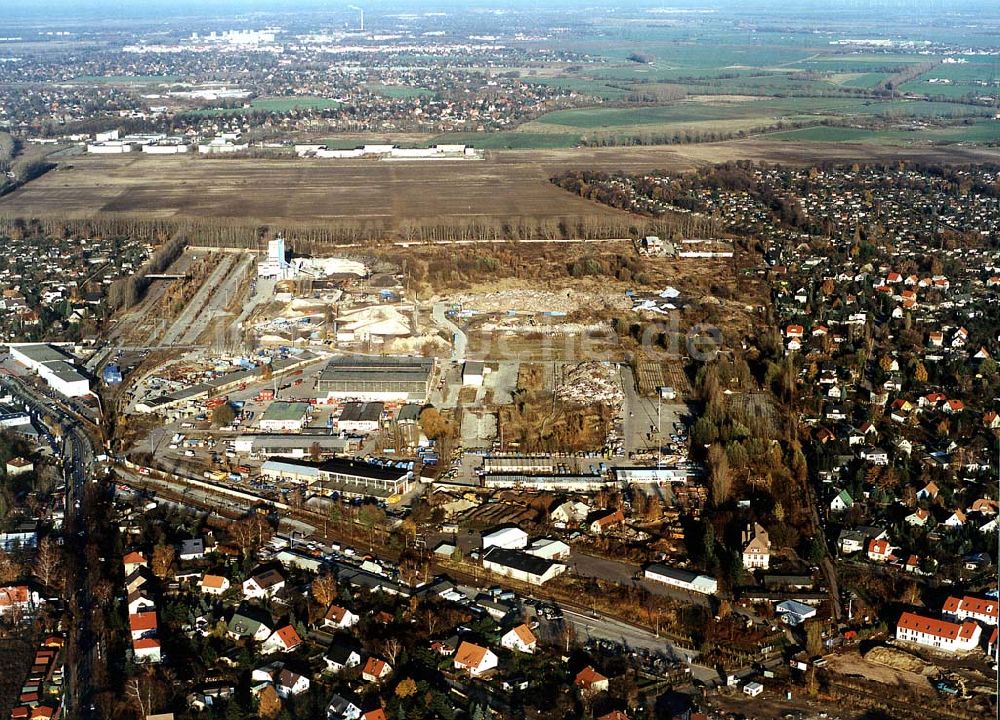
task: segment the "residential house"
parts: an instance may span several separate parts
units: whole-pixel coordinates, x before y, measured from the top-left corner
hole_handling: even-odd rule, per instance
[[[178,558],[182,561],[190,561],[203,559],[205,555],[205,544],[203,538],[194,538],[192,539],[186,539],[181,541],[178,551]]]
[[[967,520],[965,513],[960,509],[955,509],[943,523],[947,527],[955,528],[963,526]]]
[[[894,559],[892,551],[899,548],[892,547],[887,539],[869,539],[866,550],[867,556],[870,560],[877,562],[885,562]]]
[[[594,694],[608,690],[609,684],[609,679],[594,669],[592,666],[588,665],[576,674],[574,680],[574,684],[584,692]]]
[[[537,639],[528,626],[523,623],[513,628],[503,635],[500,640],[501,647],[529,654],[533,653],[537,645]]]
[[[202,578],[200,585],[201,592],[205,594],[214,595],[221,595],[228,591],[231,585],[229,579],[223,576],[210,574],[206,573]]]
[[[599,510],[587,518],[588,526],[591,533],[596,534],[603,534],[617,527],[623,527],[625,523],[625,518],[622,510]]]
[[[235,639],[249,638],[262,643],[272,634],[271,619],[262,609],[248,606],[239,609],[234,613],[228,624],[228,634]]]
[[[961,622],[971,620],[994,626],[998,624],[998,605],[1000,605],[996,599],[988,599],[965,596],[961,598],[949,596],[944,604],[941,612],[948,618]]]
[[[322,622],[322,626],[340,629],[348,628],[356,624],[360,620],[359,616],[347,609],[337,605],[332,605],[326,613]]]
[[[0,617],[11,614],[19,613],[23,616],[31,613],[42,601],[39,593],[30,589],[27,585],[13,585],[0,588]]]
[[[361,655],[359,649],[353,642],[343,638],[338,638],[333,641],[325,654],[324,659],[328,671],[336,673],[348,668],[355,667],[361,664]]]
[[[135,551],[131,551],[123,557],[124,572],[127,577],[136,571],[141,567],[148,568],[147,560],[141,552]]]
[[[361,716],[362,712],[357,702],[335,692],[327,706],[327,716],[328,720],[358,720]]]
[[[129,615],[129,622],[132,641],[144,638],[156,636],[158,626],[157,615],[155,610],[149,610]]]
[[[932,481],[927,483],[924,487],[917,491],[916,496],[917,500],[926,500],[924,499],[933,500],[939,495],[939,487]]]
[[[309,690],[311,683],[308,677],[286,669],[282,669],[277,679],[274,684],[277,692],[280,698],[285,699],[304,694]]]
[[[976,622],[969,620],[959,623],[927,617],[911,612],[904,612],[897,623],[896,636],[897,640],[907,641],[946,652],[964,652],[972,650],[978,646],[981,635],[981,628]]]
[[[912,526],[925,526],[930,516],[929,511],[922,509],[918,509],[904,518],[904,522]]]
[[[244,599],[256,599],[271,598],[283,589],[286,583],[284,575],[276,568],[268,568],[259,570],[249,578],[243,582],[242,586]]]
[[[453,659],[453,665],[456,670],[463,670],[474,676],[479,676],[497,667],[498,658],[491,650],[467,641],[462,641],[458,647]]]
[[[768,532],[760,524],[755,522],[752,531],[748,528],[743,534],[743,564],[746,569],[769,569],[770,543]]]
[[[267,654],[275,652],[290,652],[298,647],[303,643],[302,639],[296,631],[291,625],[286,625],[274,631],[264,642],[261,649],[263,654]]]
[[[854,502],[849,493],[844,489],[837,494],[830,503],[830,512],[842,512],[852,507]]]
[[[155,609],[155,602],[151,596],[145,588],[141,588],[127,596],[127,605],[129,615],[136,614],[146,610]]]
[[[141,638],[133,641],[133,652],[136,663],[160,663],[162,659],[160,641],[154,638]]]
[[[377,682],[388,676],[393,670],[392,666],[386,661],[371,655],[366,661],[362,669],[362,679],[368,682]]]

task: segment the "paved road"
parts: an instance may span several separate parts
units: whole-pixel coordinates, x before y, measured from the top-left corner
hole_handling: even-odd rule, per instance
[[[66,513],[63,532],[65,536],[74,540],[65,544],[70,551],[82,551],[86,543],[84,519],[88,510],[84,487],[94,460],[94,455],[90,439],[81,429],[77,421],[52,400],[39,394],[25,383],[14,377],[6,377],[2,382],[7,389],[24,404],[37,421],[44,417],[49,418],[62,434],[63,442],[62,453],[66,486]],[[69,572],[67,578],[64,598],[74,620],[72,625],[75,630],[68,633],[67,656],[77,661],[67,666],[63,701],[67,716],[87,717],[79,705],[89,698],[91,690],[91,664],[96,647],[90,625],[95,602],[83,572]],[[82,555],[76,559],[78,564],[83,561]]]
[[[432,316],[434,323],[452,333],[453,341],[451,360],[460,362],[465,361],[468,341],[467,336],[463,330],[457,325],[445,316],[446,303],[442,302],[438,302],[433,305]]]

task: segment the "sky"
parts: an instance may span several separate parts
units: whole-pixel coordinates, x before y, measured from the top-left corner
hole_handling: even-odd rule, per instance
[[[777,12],[828,12],[838,9],[851,12],[876,15],[887,10],[924,17],[935,12],[973,14],[979,9],[992,10],[991,15],[995,15],[1000,4],[997,0],[784,0],[779,3],[769,0],[604,0],[600,2],[572,0],[485,0],[367,0],[360,2],[333,0],[1,0],[5,17],[37,20],[73,17],[100,18],[138,18],[149,19],[191,16],[210,17],[256,12],[277,13],[329,11],[340,12],[357,3],[371,13],[436,10],[457,10],[473,8],[556,9],[559,5],[575,8],[591,6],[597,8],[641,8],[696,7],[745,12],[757,8],[773,16]]]

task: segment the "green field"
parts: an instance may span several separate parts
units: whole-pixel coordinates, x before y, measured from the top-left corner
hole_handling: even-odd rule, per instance
[[[528,76],[521,78],[522,82],[546,85],[595,97],[607,99],[619,99],[629,94],[629,90],[619,87],[615,87],[603,81],[568,77],[534,77]]]
[[[426,88],[401,85],[367,84],[367,89],[373,93],[387,97],[394,98],[433,97],[436,92]]]
[[[254,111],[283,113],[299,109],[331,109],[339,107],[341,103],[334,99],[310,96],[258,98],[251,101],[249,109],[245,107],[227,108],[202,108],[189,111],[193,115],[208,117],[245,114]]]
[[[589,130],[657,126],[682,127],[686,125],[704,126],[711,123],[728,127],[743,121],[769,126],[780,120],[788,121],[857,115],[881,115],[891,119],[919,116],[957,117],[988,114],[988,109],[958,104],[900,100],[890,101],[844,98],[795,98],[765,99],[730,103],[682,102],[654,107],[620,108],[595,107],[558,111],[546,114],[524,127],[535,131],[549,127],[561,132],[567,129]]]
[[[579,144],[581,137],[580,133],[543,133],[521,132],[512,132],[480,133],[447,133],[434,137],[429,144],[465,144],[481,149],[548,149],[571,148]]]
[[[285,112],[296,109],[330,109],[339,107],[341,103],[335,99],[312,96],[298,96],[292,97],[257,98],[251,102],[251,109],[278,112]]]
[[[1000,142],[1000,121],[986,120],[979,120],[971,125],[961,125],[911,130],[872,130],[860,128],[821,126],[766,134],[768,139],[796,142],[847,142],[892,144],[896,145],[918,143],[959,143],[992,144]]]

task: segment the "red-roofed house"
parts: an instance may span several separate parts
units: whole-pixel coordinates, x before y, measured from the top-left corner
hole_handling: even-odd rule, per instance
[[[154,638],[141,638],[133,641],[133,650],[136,662],[140,662],[157,663],[161,662],[161,646],[159,641]]]
[[[592,666],[588,665],[579,672],[575,677],[574,682],[577,687],[585,691],[595,693],[608,690],[609,682],[607,677],[596,671]]]
[[[515,650],[526,653],[533,653],[537,645],[537,639],[528,626],[523,623],[513,628],[501,637],[500,642],[501,646],[508,649]]]
[[[497,667],[498,659],[495,653],[488,649],[463,640],[459,646],[453,659],[453,665],[456,670],[467,670],[472,676],[477,676]]]
[[[787,326],[785,334],[786,338],[794,338],[801,339],[804,334],[804,327],[801,325],[792,324]]]
[[[969,596],[959,597],[949,596],[942,609],[943,614],[957,621],[974,620],[990,625],[998,625],[998,601],[993,599],[983,599]]]
[[[870,539],[866,549],[868,558],[873,561],[878,562],[885,562],[893,558],[892,552],[895,548],[891,546],[887,540],[883,539]]]
[[[142,638],[155,636],[158,628],[157,615],[154,609],[149,611],[129,615],[129,621],[132,639],[137,640]]]
[[[362,670],[362,679],[368,682],[376,682],[388,676],[392,671],[391,665],[387,662],[377,657],[371,656],[367,660]]]
[[[290,624],[280,628],[270,635],[264,642],[262,646],[262,652],[266,654],[274,652],[289,652],[301,645],[302,639],[296,631]]]
[[[897,623],[896,639],[910,642],[948,652],[964,652],[972,650],[978,646],[981,635],[981,628],[976,622],[966,621],[961,624],[923,616],[910,612],[904,612]]]
[[[146,559],[141,552],[133,551],[126,554],[123,558],[123,563],[126,576],[130,575],[140,567],[148,567]]]

